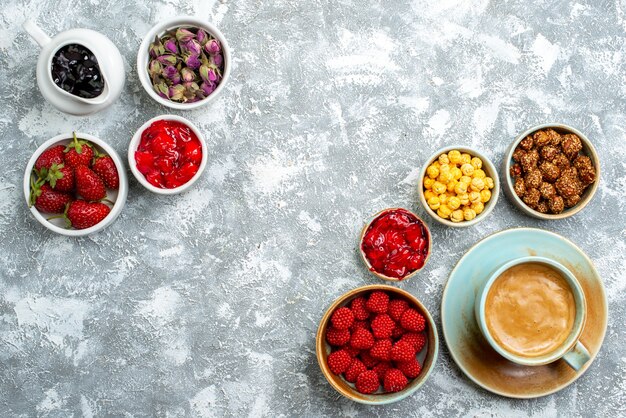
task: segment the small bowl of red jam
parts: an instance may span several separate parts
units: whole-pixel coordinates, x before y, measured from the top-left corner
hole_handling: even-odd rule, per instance
[[[129,145],[128,158],[132,173],[143,186],[154,193],[168,195],[180,193],[191,187],[201,175],[207,165],[207,147],[204,138],[198,129],[188,120],[182,117],[173,115],[162,115],[148,121],[140,127],[133,137]]]
[[[377,213],[373,218],[364,228],[361,235],[360,252],[367,267],[373,274],[382,279],[390,281],[401,281],[413,276],[423,268],[430,256],[432,241],[429,229],[423,220],[413,213],[403,208],[390,208]]]

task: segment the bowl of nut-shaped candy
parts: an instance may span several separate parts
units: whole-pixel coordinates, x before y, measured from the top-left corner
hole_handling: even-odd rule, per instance
[[[497,171],[492,162],[483,154],[476,150],[462,146],[450,146],[439,150],[430,157],[423,166],[419,176],[419,199],[426,212],[435,220],[445,225],[453,227],[465,227],[473,225],[486,218],[495,206],[499,195],[499,179]]]
[[[547,220],[558,220],[574,215],[583,209],[592,199],[598,188],[600,173],[600,165],[597,153],[593,145],[583,133],[572,127],[557,123],[547,123],[530,128],[521,133],[510,146],[505,154],[502,166],[505,194],[518,209],[532,217]]]

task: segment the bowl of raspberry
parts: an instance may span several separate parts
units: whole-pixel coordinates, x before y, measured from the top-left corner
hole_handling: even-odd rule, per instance
[[[415,275],[424,267],[430,256],[432,241],[429,229],[425,222],[415,214],[405,209],[399,208],[389,208],[375,214],[370,222],[366,224],[362,231],[359,251],[369,271],[381,279],[389,281],[400,281],[405,280]]]
[[[54,232],[68,236],[83,236],[98,232],[113,222],[119,214],[126,202],[128,191],[128,180],[122,160],[114,149],[104,141],[94,136],[78,132],[56,135],[41,145],[32,156],[25,169],[23,189],[26,201],[33,216],[43,225]]]
[[[129,145],[128,158],[131,171],[137,180],[149,190],[155,193],[165,195],[178,194],[188,189],[200,178],[207,164],[207,148],[205,140],[200,131],[188,120],[182,117],[173,115],[162,115],[149,120],[140,127],[133,137]]]
[[[363,404],[388,404],[404,399],[422,386],[432,371],[438,355],[438,336],[435,323],[428,311],[421,302],[407,291],[388,285],[370,285],[351,290],[333,302],[320,322],[316,338],[316,354],[322,373],[334,389],[347,398]]]

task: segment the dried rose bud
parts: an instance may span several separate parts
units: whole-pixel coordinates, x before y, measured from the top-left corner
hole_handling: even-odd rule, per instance
[[[166,99],[170,99],[168,95],[169,91],[168,86],[164,83],[158,83],[153,86],[158,95]]]
[[[156,35],[154,42],[150,44],[149,51],[149,55],[153,58],[155,58],[165,53],[165,50],[163,45],[161,42],[160,38]]]
[[[211,60],[214,65],[218,67],[219,67],[222,65],[223,61],[223,57],[221,54],[217,54],[219,55],[211,56]]]
[[[164,54],[159,56],[158,55],[157,59],[160,63],[164,64],[168,64],[175,65],[177,61],[177,59],[175,55],[168,54]]]
[[[188,68],[183,68],[181,71],[182,78],[183,82],[190,82],[195,80],[196,76],[194,71]]]
[[[211,39],[213,40],[208,41],[204,46],[205,51],[210,55],[215,55],[221,52],[221,47],[219,41],[215,39]]]
[[[197,34],[196,34],[198,42],[203,46],[209,41],[209,37],[207,33],[202,29],[198,29]]]
[[[162,71],[162,67],[161,63],[157,60],[151,60],[149,64],[148,70],[150,75],[153,76],[161,73]]]
[[[174,39],[171,38],[166,41],[165,40],[164,46],[165,50],[174,54],[177,54],[178,52],[178,47],[175,39]]]
[[[200,87],[203,93],[207,96],[209,95],[215,90],[216,86],[214,83],[210,82],[203,82]]]
[[[162,71],[163,76],[169,79],[179,72],[178,71],[175,66],[170,65],[165,66]]]
[[[185,87],[183,85],[179,84],[180,85],[176,85],[169,88],[168,95],[170,99],[176,101],[180,101],[183,99],[185,91]]]
[[[193,39],[188,41],[180,43],[181,51],[185,51],[192,55],[196,55],[197,56],[201,54],[202,48],[198,42]]]
[[[194,38],[195,34],[187,29],[183,28],[178,28],[176,32],[176,39],[180,42],[186,42]]]
[[[198,69],[201,65],[201,63],[198,56],[196,55],[190,55],[186,57],[184,61],[187,66],[188,67],[193,70]]]

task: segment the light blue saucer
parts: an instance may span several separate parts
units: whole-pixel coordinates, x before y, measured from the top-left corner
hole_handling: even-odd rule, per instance
[[[488,391],[504,396],[515,398],[535,398],[553,393],[572,383],[589,368],[600,349],[605,335],[607,323],[607,302],[602,281],[589,258],[575,244],[555,233],[533,228],[516,228],[498,232],[478,242],[461,258],[451,273],[443,293],[441,312],[443,334],[451,356],[468,378]],[[476,296],[482,285],[497,268],[514,259],[528,255],[550,258],[564,265],[574,274],[582,286],[587,304],[587,317],[581,339],[591,354],[591,360],[578,371],[574,371],[562,360],[542,366],[521,366],[504,359],[490,347],[482,335],[475,320],[474,307]]]

